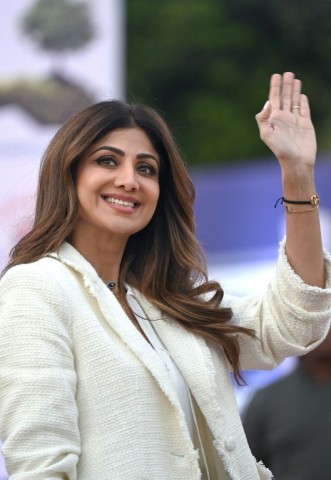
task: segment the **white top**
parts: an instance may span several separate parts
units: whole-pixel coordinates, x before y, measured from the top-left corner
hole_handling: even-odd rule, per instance
[[[126,285],[127,292],[126,297],[127,302],[137,321],[150,343],[166,366],[171,381],[174,387],[184,413],[186,421],[192,439],[193,441],[194,425],[194,420],[192,412],[189,389],[183,376],[156,332],[151,321],[147,317],[141,305],[135,296],[129,285]]]
[[[142,306],[137,299],[129,285],[126,285],[126,300],[139,325],[154,349],[163,362],[169,374],[170,379],[173,385],[184,414],[185,418],[192,441],[194,443],[194,434],[197,433],[198,447],[200,454],[201,467],[203,466],[205,474],[202,478],[208,480],[210,479],[206,458],[192,402],[190,391],[184,378],[153,326],[153,322],[149,320]]]

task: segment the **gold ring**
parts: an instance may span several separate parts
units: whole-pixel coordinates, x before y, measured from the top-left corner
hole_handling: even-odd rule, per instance
[[[300,106],[298,105],[293,105],[292,108],[292,110],[296,109],[300,109]]]

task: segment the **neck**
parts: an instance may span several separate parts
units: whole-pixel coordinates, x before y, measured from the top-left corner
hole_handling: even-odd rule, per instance
[[[111,281],[116,282],[115,291],[118,286],[118,282],[121,263],[126,243],[127,242],[113,242],[110,240],[104,242],[96,241],[93,238],[80,236],[75,235],[71,240],[71,243],[95,269],[102,280],[107,284]]]

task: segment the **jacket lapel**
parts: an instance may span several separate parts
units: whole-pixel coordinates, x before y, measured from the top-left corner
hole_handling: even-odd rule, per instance
[[[111,329],[117,333],[123,342],[138,358],[145,366],[153,376],[163,392],[177,409],[180,409],[180,404],[169,377],[167,369],[155,351],[133,324],[126,314],[114,295],[106,286],[90,263],[73,247],[68,243],[64,243],[60,248],[58,253],[53,253],[48,255],[65,264],[79,274],[87,291],[95,298],[99,306],[101,313]]]
[[[136,290],[134,292],[150,321],[153,321],[153,325],[168,351],[183,375],[196,401],[204,415],[212,422],[215,411],[219,410],[216,388],[214,364],[212,358],[210,350],[204,339],[188,331],[178,323],[162,315],[159,310],[152,305]]]
[[[193,334],[176,322],[167,318],[156,308],[147,301],[137,290],[133,289],[135,295],[149,319],[184,377],[202,412],[212,423],[214,412],[218,410],[218,404],[214,374],[214,366],[210,350],[204,339]],[[164,364],[151,346],[132,323],[115,297],[106,286],[90,263],[73,247],[66,241],[60,248],[58,252],[49,255],[63,263],[81,275],[83,283],[88,292],[96,299],[102,314],[112,330],[116,332],[127,346],[134,353],[150,372],[163,392],[177,409],[181,409],[179,401]]]

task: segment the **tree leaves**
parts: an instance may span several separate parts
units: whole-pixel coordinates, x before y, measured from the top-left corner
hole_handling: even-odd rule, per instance
[[[254,117],[264,104],[267,98],[270,75],[275,72],[293,71],[303,80],[304,92],[309,95],[314,123],[316,127],[320,150],[331,148],[329,129],[331,122],[331,64],[328,59],[331,48],[331,0],[323,0],[209,0],[128,0],[127,5],[128,22],[127,59],[127,96],[130,101],[137,101],[150,104],[162,112],[174,131],[185,153],[189,164],[207,164],[219,162],[232,162],[270,154],[260,140]]]
[[[25,33],[44,50],[49,50],[58,52],[73,49],[79,49],[92,39],[94,35],[93,26],[90,21],[87,2],[74,3],[67,0],[37,0],[33,5],[26,13],[22,19],[22,28]]]

